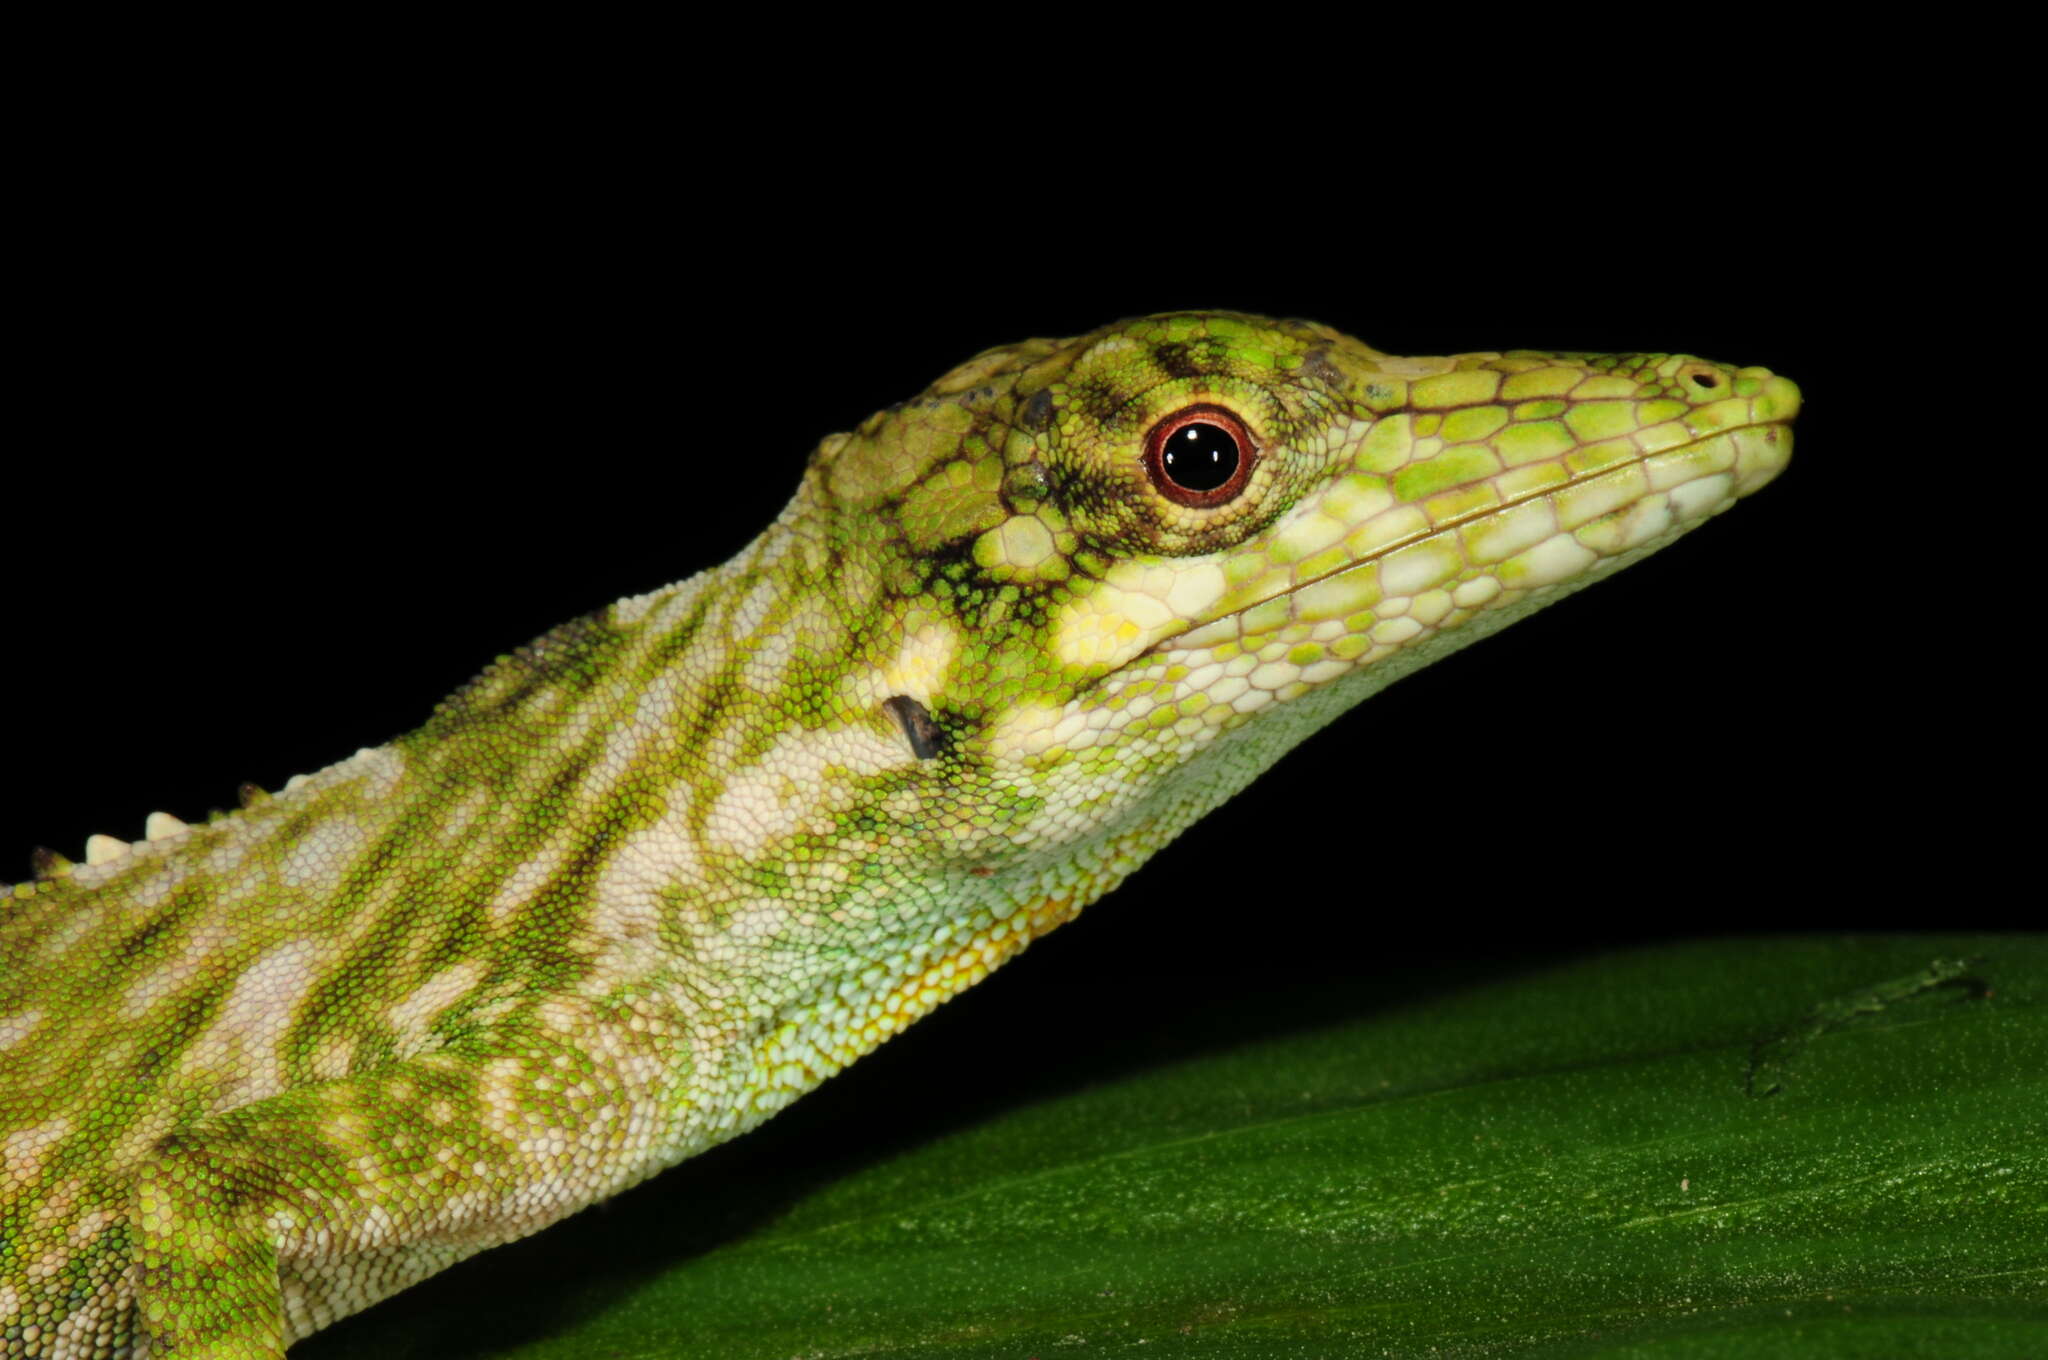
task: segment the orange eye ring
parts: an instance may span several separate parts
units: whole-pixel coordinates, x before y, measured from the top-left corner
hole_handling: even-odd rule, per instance
[[[1160,493],[1177,504],[1194,508],[1209,508],[1232,502],[1246,486],[1258,457],[1258,446],[1243,422],[1229,409],[1208,402],[1186,407],[1158,421],[1145,436],[1144,459],[1147,473]]]

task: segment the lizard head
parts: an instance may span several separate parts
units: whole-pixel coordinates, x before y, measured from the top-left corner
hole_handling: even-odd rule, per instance
[[[1093,899],[1324,723],[1393,679],[1661,546],[1772,479],[1787,462],[1798,390],[1782,377],[1681,355],[1500,353],[1396,359],[1319,325],[1189,312],[1125,322],[1070,341],[1037,340],[980,354],[918,396],[819,446],[797,497],[726,590],[727,610],[707,625],[741,645],[744,692],[785,697],[737,707],[763,730],[735,728],[696,823],[706,852],[736,884],[768,875],[777,900],[819,903],[811,919],[853,958],[904,949],[900,989],[849,1053],[968,982]]]
[[[1767,371],[1666,354],[1479,353],[1437,358],[1392,358],[1321,325],[1189,312],[1125,322],[1067,342],[1034,341],[981,354],[911,400],[820,446],[806,489],[821,508],[837,580],[856,583],[870,627],[861,699],[936,774],[988,794],[955,845],[967,858],[1025,852],[1070,834],[1100,840],[1104,863],[1132,863],[1327,721],[1389,681],[1655,549],[1771,480],[1787,463],[1797,387]]]

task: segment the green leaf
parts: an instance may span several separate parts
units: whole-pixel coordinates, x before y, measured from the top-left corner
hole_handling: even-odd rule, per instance
[[[1221,1052],[1016,1110],[903,1153],[797,1187],[729,1233],[637,1280],[585,1280],[560,1323],[508,1337],[485,1323],[382,1308],[306,1346],[310,1355],[592,1357],[1581,1355],[1681,1357],[2048,1356],[2048,937],[1713,941],[1619,955],[1377,1009],[1362,995],[1355,1019]]]

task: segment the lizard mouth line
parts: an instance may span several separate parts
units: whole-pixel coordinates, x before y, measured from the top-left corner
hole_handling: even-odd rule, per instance
[[[1488,518],[1506,513],[1530,502],[1578,487],[1628,468],[1639,467],[1651,459],[1684,452],[1753,429],[1777,431],[1790,428],[1790,420],[1769,420],[1733,425],[1689,441],[1646,452],[1638,452],[1634,457],[1574,475],[1562,482],[1530,490],[1499,503],[1449,517],[1420,531],[1402,536],[1340,565],[1219,615],[1193,623],[1189,627],[1160,640],[1134,658],[1133,662],[1162,655],[1191,633],[1244,614],[1260,606],[1380,560],[1413,545]],[[1603,516],[1622,512],[1643,498],[1638,497],[1603,512]],[[1685,482],[1661,490],[1667,493]]]

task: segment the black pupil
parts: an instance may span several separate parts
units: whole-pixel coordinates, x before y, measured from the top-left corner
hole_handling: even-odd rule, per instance
[[[1206,492],[1225,485],[1236,472],[1240,457],[1237,443],[1230,433],[1216,425],[1204,422],[1193,422],[1177,430],[1165,441],[1161,453],[1162,470],[1174,484],[1189,491]]]

